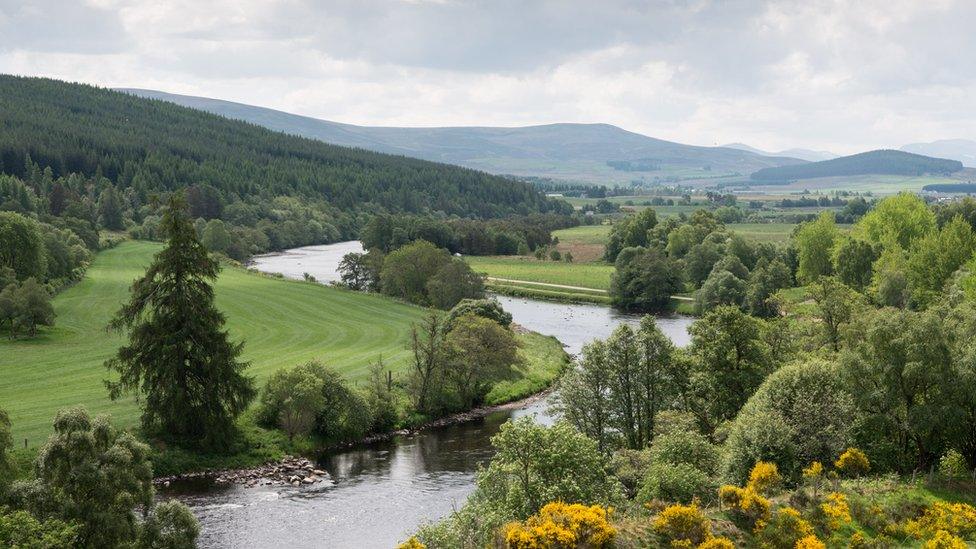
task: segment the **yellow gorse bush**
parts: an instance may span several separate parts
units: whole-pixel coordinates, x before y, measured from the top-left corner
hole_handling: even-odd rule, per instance
[[[768,495],[773,489],[779,485],[782,479],[779,473],[776,464],[762,461],[758,461],[751,470],[746,487],[751,488],[761,495]]]
[[[922,549],[968,549],[967,543],[962,539],[944,530],[938,530],[932,538],[923,543]]]
[[[711,532],[710,521],[701,511],[696,502],[689,505],[679,504],[668,506],[655,517],[652,526],[655,532],[677,547],[684,545],[691,547],[701,544],[711,538]]]
[[[813,461],[810,465],[802,470],[803,477],[807,479],[814,479],[820,477],[823,473],[823,467],[820,461]]]
[[[592,506],[554,502],[546,505],[535,515],[522,522],[511,523],[505,527],[505,538],[507,546],[513,549],[573,549],[582,547],[596,549],[609,547],[616,534],[616,530],[609,522],[609,517],[612,511],[597,505]]]
[[[797,541],[795,545],[795,549],[826,549],[826,545],[821,541],[814,535],[809,535]]]
[[[968,504],[937,501],[927,508],[919,518],[907,521],[905,525],[905,531],[918,539],[934,538],[940,532],[968,538],[976,535],[976,508]]]
[[[697,549],[734,549],[734,544],[728,538],[722,537],[712,537],[698,545]]]
[[[412,537],[400,544],[399,544],[397,549],[426,549],[426,545],[422,543],[415,537]]]
[[[778,549],[786,547],[792,547],[803,539],[815,535],[814,528],[807,520],[803,519],[799,511],[791,507],[782,507],[767,521],[762,519],[756,523],[755,532],[760,547],[764,549]]]
[[[865,474],[870,471],[870,463],[865,453],[857,448],[848,448],[845,452],[840,455],[834,465],[837,470],[846,475],[852,477],[856,477]]]
[[[825,503],[821,504],[821,509],[826,517],[828,526],[832,530],[838,530],[851,522],[852,518],[847,498],[844,494],[837,492],[833,492],[827,495]]]

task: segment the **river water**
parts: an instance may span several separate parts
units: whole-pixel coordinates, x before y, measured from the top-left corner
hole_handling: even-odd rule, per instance
[[[541,422],[551,422],[546,401],[538,401],[521,409],[497,412],[481,419],[341,451],[321,458],[319,465],[330,473],[334,482],[306,487],[264,487],[216,486],[207,481],[177,483],[162,492],[164,497],[177,497],[189,505],[202,524],[200,547],[391,548],[410,535],[420,524],[443,517],[462,505],[474,488],[475,471],[492,457],[490,439],[509,418],[531,415]],[[566,304],[497,295],[504,309],[512,314],[515,322],[533,331],[556,337],[571,354],[578,354],[584,345],[596,338],[605,338],[621,323],[636,325],[641,318],[596,305]],[[251,267],[299,279],[307,272],[323,283],[338,279],[335,269],[344,254],[363,250],[357,241],[307,247],[256,257]],[[656,319],[663,332],[679,346],[688,345],[690,317],[677,316]]]

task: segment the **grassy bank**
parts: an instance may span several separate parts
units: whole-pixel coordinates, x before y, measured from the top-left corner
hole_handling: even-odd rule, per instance
[[[317,358],[342,373],[354,384],[366,378],[368,364],[380,356],[396,376],[403,374],[407,365],[410,325],[425,315],[425,310],[380,296],[350,292],[315,284],[271,278],[231,267],[223,270],[216,284],[217,305],[226,315],[232,340],[245,340],[244,359],[252,362],[248,371],[261,384],[274,370]],[[32,340],[0,341],[0,405],[9,412],[17,447],[36,446],[46,440],[53,417],[59,408],[82,404],[95,413],[110,413],[118,426],[132,428],[138,421],[138,406],[132,398],[112,403],[102,382],[109,376],[103,365],[123,341],[119,335],[106,331],[105,326],[126,297],[132,280],[141,275],[160,245],[146,242],[126,242],[97,256],[83,281],[55,297],[56,325]],[[524,387],[534,387],[542,380],[554,380],[562,363],[554,343],[547,338],[521,334],[523,353],[538,359],[526,361]],[[253,435],[261,445],[276,445],[274,435],[254,431]],[[520,393],[511,381],[499,394]]]
[[[502,256],[480,257],[469,256],[465,258],[474,270],[490,277],[572,286],[597,290],[608,290],[614,266],[603,263],[570,263],[554,261],[542,261],[527,257],[517,256]]]

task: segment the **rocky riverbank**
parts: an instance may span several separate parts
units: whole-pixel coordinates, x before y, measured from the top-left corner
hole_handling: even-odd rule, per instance
[[[237,484],[248,488],[258,486],[302,486],[333,482],[328,472],[318,468],[314,462],[302,457],[286,456],[280,460],[269,462],[257,467],[237,469],[201,471],[154,478],[153,483],[158,486],[167,487],[174,482],[198,479],[212,479],[215,484]],[[485,406],[447,416],[407,429],[401,429],[385,433],[374,434],[353,442],[321,449],[322,454],[366,444],[384,441],[399,436],[413,436],[425,430],[444,427],[479,419],[497,411],[511,410],[525,407],[547,397],[552,390],[547,390],[513,402],[490,406]]]
[[[217,484],[238,484],[248,488],[261,485],[286,485],[299,486],[333,482],[327,471],[317,468],[315,464],[305,458],[286,456],[280,460],[267,463],[261,466],[252,468],[190,473],[156,478],[154,484],[167,487],[173,482],[182,480],[208,478]]]

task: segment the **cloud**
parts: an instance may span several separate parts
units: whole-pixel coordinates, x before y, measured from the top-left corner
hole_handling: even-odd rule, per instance
[[[976,35],[967,28],[976,17],[976,4],[967,0],[866,0],[855,3],[838,0],[729,1],[717,0],[602,1],[428,0],[238,0],[192,1],[90,0],[86,3],[0,0],[0,71],[56,77],[111,86],[142,87],[235,100],[338,121],[382,125],[519,125],[565,121],[606,122],[661,138],[707,145],[739,141],[770,149],[800,146],[847,152],[937,138],[974,137],[976,113],[970,104],[976,85]]]

